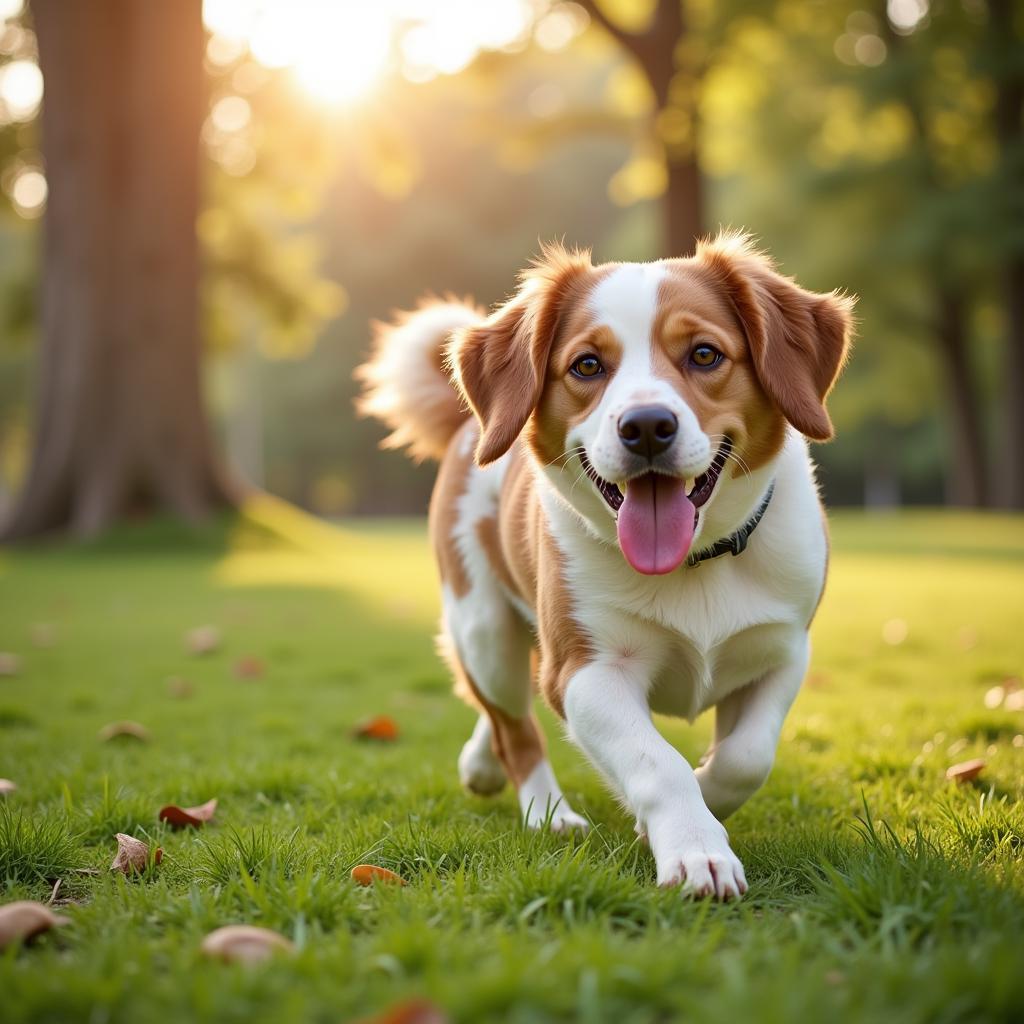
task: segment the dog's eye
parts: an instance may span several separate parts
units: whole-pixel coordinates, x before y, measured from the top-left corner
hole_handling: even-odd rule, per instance
[[[691,353],[689,358],[692,365],[701,369],[709,369],[718,365],[724,358],[723,354],[712,346],[703,344],[696,347]]]
[[[578,358],[571,368],[571,372],[576,376],[582,378],[592,378],[604,373],[603,366],[598,358],[591,354]]]

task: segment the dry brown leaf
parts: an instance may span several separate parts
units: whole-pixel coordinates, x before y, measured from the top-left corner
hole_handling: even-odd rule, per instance
[[[56,899],[62,883],[62,878],[57,878],[52,889],[50,898],[47,902],[48,907],[49,906],[53,905]]]
[[[986,766],[986,762],[981,759],[972,759],[949,767],[946,771],[946,779],[961,784],[967,783],[977,778]]]
[[[186,808],[182,808],[176,805],[166,805],[159,811],[159,819],[166,822],[175,828],[194,827],[201,826],[213,818],[218,802],[217,798],[213,798],[203,804]]]
[[[352,879],[362,886],[369,886],[376,883],[397,884],[404,886],[408,884],[405,879],[401,878],[398,874],[380,866],[368,864],[364,864],[354,867],[350,872]]]
[[[0,676],[11,677],[18,675],[21,669],[21,660],[17,655],[7,652],[0,652]]]
[[[234,675],[240,679],[253,679],[263,677],[265,670],[265,666],[264,662],[261,658],[251,655],[247,655],[237,659],[233,667]]]
[[[150,741],[151,735],[148,729],[140,723],[130,720],[114,721],[106,725],[101,729],[98,735],[101,741],[106,742],[120,738],[128,738],[146,742]]]
[[[111,864],[110,870],[119,870],[128,876],[145,871],[149,864],[149,846],[144,842],[125,834],[119,833],[115,835],[118,843],[118,852]],[[163,851],[158,847],[153,856],[153,862],[156,866],[161,862]]]
[[[184,639],[186,650],[192,655],[202,655],[211,653],[217,650],[221,644],[221,633],[217,627],[210,625],[202,625],[187,632]]]
[[[399,733],[398,725],[393,719],[387,716],[381,715],[366,720],[355,727],[353,734],[356,738],[390,742],[397,740]]]
[[[5,796],[17,790],[17,784],[11,780],[4,778],[0,778],[0,796]]]
[[[68,918],[56,915],[45,905],[32,901],[17,901],[0,907],[0,949],[19,941],[27,941],[35,936],[52,928],[70,923]]]
[[[31,633],[32,643],[39,648],[51,648],[55,646],[57,641],[57,627],[52,623],[44,622],[34,623],[31,629]]]
[[[194,688],[189,681],[180,677],[170,677],[167,681],[167,687],[169,695],[176,699],[185,699],[192,696],[194,692]]]
[[[424,999],[412,999],[391,1007],[374,1017],[364,1019],[360,1024],[448,1024],[450,1018],[442,1009]]]
[[[229,925],[217,929],[206,936],[201,944],[200,949],[205,955],[229,962],[256,963],[262,962],[279,953],[294,953],[294,946],[292,942],[278,933],[262,927],[243,925]]]

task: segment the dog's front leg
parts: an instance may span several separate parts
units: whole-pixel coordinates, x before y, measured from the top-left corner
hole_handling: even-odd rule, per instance
[[[716,731],[714,744],[706,760],[695,772],[707,807],[721,820],[734,812],[764,783],[772,767],[783,722],[804,678],[809,660],[809,644],[805,634],[794,646],[792,659],[760,680],[729,695],[716,709]]]
[[[747,888],[743,867],[730,848],[726,830],[707,808],[690,764],[659,733],[652,722],[646,695],[646,681],[615,665],[594,663],[574,673],[565,691],[564,708],[571,736],[623,796],[647,834],[656,863],[658,885],[681,885],[684,891],[699,895],[713,895],[721,899],[738,898]]]

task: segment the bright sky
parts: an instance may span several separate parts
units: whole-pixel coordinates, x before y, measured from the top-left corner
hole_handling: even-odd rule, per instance
[[[203,17],[212,35],[207,55],[217,63],[230,63],[248,49],[258,62],[269,68],[290,68],[298,82],[311,96],[329,103],[352,103],[371,91],[389,71],[399,70],[412,81],[423,81],[440,74],[453,74],[466,67],[481,50],[520,49],[534,34],[539,44],[550,51],[564,48],[586,24],[585,16],[575,4],[553,9],[550,0],[297,0],[204,0]]]

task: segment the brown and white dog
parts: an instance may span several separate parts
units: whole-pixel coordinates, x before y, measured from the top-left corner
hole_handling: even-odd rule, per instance
[[[393,428],[387,444],[441,460],[429,518],[444,595],[441,645],[463,694],[482,714],[458,761],[462,782],[475,793],[496,793],[510,777],[529,826],[587,827],[561,794],[532,711],[533,679],[580,746],[637,818],[637,829],[648,837],[660,883],[727,900],[746,892],[744,872],[720,823],[762,785],[770,770],[783,721],[804,677],[809,657],[808,629],[824,587],[828,555],[826,529],[805,439],[824,440],[833,434],[824,403],[848,352],[852,299],[807,292],[775,271],[743,236],[727,235],[698,246],[694,257],[643,264],[592,264],[589,255],[551,246],[525,274],[515,295],[489,316],[461,302],[431,302],[379,329],[373,356],[359,372],[366,388],[360,408]],[[714,743],[695,771],[652,723],[651,710],[691,720],[716,707]]]

